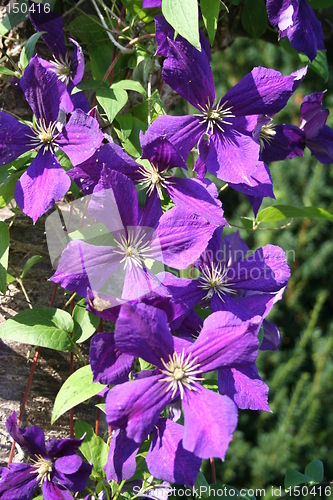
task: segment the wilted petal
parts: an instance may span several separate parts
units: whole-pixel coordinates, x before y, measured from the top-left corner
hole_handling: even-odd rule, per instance
[[[25,173],[20,178],[15,187],[15,198],[17,203],[25,214],[32,218],[34,223],[39,217],[52,208],[55,202],[60,200],[65,195],[69,188],[71,183],[70,178],[62,168],[53,152],[44,148],[39,151],[37,156],[32,162]]]
[[[163,368],[163,364],[160,359],[167,361],[174,351],[174,345],[172,336],[167,323],[167,317],[165,312],[154,307],[140,303],[131,305],[129,304],[123,305],[116,323],[115,334],[115,344],[120,351],[141,358],[154,365]]]
[[[192,358],[196,358],[196,363],[200,364],[200,371],[207,372],[223,367],[243,367],[255,362],[259,345],[258,333],[262,320],[259,315],[247,320],[239,318],[229,311],[212,313],[205,321],[202,329],[198,338],[193,345],[188,348],[187,352],[192,354]]]
[[[26,125],[21,123],[14,117],[7,113],[0,111],[0,165],[4,165],[14,160],[21,155],[34,147],[33,144],[28,136],[34,135],[30,128]]]
[[[229,445],[232,439],[232,435],[237,425],[237,408],[231,399],[226,396],[222,396],[201,386],[196,386],[196,391],[186,391],[183,401],[184,421],[184,428],[183,445],[184,449],[189,451],[201,458],[207,459],[211,457],[217,457],[223,460]]]
[[[201,464],[201,459],[183,448],[182,441],[184,427],[168,419],[160,418],[156,427],[153,431],[152,443],[146,457],[147,466],[150,473],[157,479],[165,480],[175,484],[184,484],[190,486],[194,486]]]
[[[139,444],[126,436],[126,432],[121,429],[113,433],[111,439],[107,463],[104,468],[106,475],[106,479],[109,481],[116,481],[120,482],[124,480],[127,480],[134,476],[136,469],[136,455],[140,447],[141,443]]]
[[[114,340],[114,333],[103,332],[94,335],[91,340],[90,351],[90,363],[94,378],[92,379],[96,382],[109,385],[114,385],[128,381],[128,376],[133,366],[134,360],[133,356],[123,354],[116,348]]]
[[[171,400],[171,391],[165,392],[165,385],[158,382],[162,377],[162,375],[154,375],[147,378],[129,382],[113,387],[107,395],[105,408],[106,416],[106,420],[112,429],[121,428],[126,430],[127,437],[141,444],[146,438],[158,420],[160,413]]]
[[[98,121],[86,114],[81,109],[76,109],[72,114],[68,122],[61,132],[56,138],[55,142],[68,156],[74,166],[86,160],[93,155],[103,140],[103,134],[99,127]]]
[[[257,367],[254,363],[253,365],[239,369],[222,369],[218,371],[218,385],[220,394],[229,396],[236,404],[240,409],[261,410],[270,411],[268,404],[268,395],[269,387],[263,382],[258,373]]]

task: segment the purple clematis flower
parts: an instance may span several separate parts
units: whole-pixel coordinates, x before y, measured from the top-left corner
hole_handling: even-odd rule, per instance
[[[175,207],[163,214],[158,200],[149,200],[144,209],[139,206],[137,190],[131,180],[115,170],[103,170],[100,180],[95,189],[88,210],[89,214],[103,225],[100,229],[110,239],[110,246],[98,246],[82,241],[71,241],[63,252],[56,272],[52,280],[71,290],[77,291],[80,295],[85,296],[89,287],[97,297],[100,292],[104,293],[103,300],[108,300],[110,306],[117,306],[125,301],[135,300],[148,294],[161,285],[161,278],[148,269],[148,259],[156,263],[156,272],[164,274],[164,264],[180,269],[187,267],[189,262],[196,260],[205,248],[214,231],[215,227],[206,220],[180,208]]]
[[[54,61],[47,61],[40,58],[40,63],[47,69],[55,73],[61,81],[65,83],[70,95],[75,85],[81,82],[84,72],[84,58],[81,46],[74,40],[69,37],[69,41],[75,46],[71,58],[70,58],[65,45],[63,20],[60,15],[52,11],[46,12],[44,4],[36,4],[30,0],[29,3],[30,7],[29,14],[30,21],[37,32],[45,32],[40,36],[51,51],[54,57]],[[73,95],[69,99],[67,94],[64,95],[62,106],[68,113],[73,111],[73,109],[79,108],[86,112],[90,111],[90,106],[88,101],[84,95],[80,92]]]
[[[90,157],[100,145],[104,135],[99,129],[98,122],[80,110],[75,110],[71,116],[67,124],[63,126],[58,120],[62,96],[67,92],[63,83],[59,81],[56,75],[46,70],[40,63],[39,57],[35,56],[31,60],[21,81],[21,86],[26,98],[34,113],[36,120],[33,127],[20,123],[12,116],[4,112],[0,112],[0,164],[3,165],[15,159],[24,153],[32,149],[38,149],[38,154],[16,185],[15,190],[15,198],[22,211],[31,217],[34,222],[64,196],[70,186],[70,179],[59,164],[55,151],[58,147],[67,155],[74,165]]]
[[[192,453],[184,449],[182,443],[184,428],[171,420],[163,418],[159,418],[156,425],[153,430],[152,441],[146,457],[146,461],[149,472],[157,479],[168,481],[174,484],[184,484],[189,486],[193,486],[200,468],[201,460]],[[119,429],[112,435],[107,463],[105,467],[107,481],[113,480],[120,481],[130,479],[135,474],[136,468],[136,455],[141,445],[127,437],[125,430]]]
[[[306,74],[306,67],[286,77],[279,72],[261,67],[255,68],[223,97],[216,101],[214,84],[208,58],[204,50],[200,52],[184,41],[176,39],[175,41],[167,37],[168,44],[167,57],[164,61],[162,75],[167,83],[199,111],[197,115],[180,117],[176,116],[162,116],[157,118],[148,130],[151,135],[166,137],[175,147],[185,161],[192,148],[198,143],[199,149],[199,160],[203,161],[210,173],[223,180],[234,185],[243,184],[257,188],[258,182],[251,177],[256,172],[260,151],[259,142],[253,138],[252,133],[256,126],[258,114],[274,114],[283,108]],[[259,196],[258,192],[252,194]]]
[[[237,407],[227,395],[220,395],[203,387],[200,383],[202,374],[220,368],[234,368],[251,366],[255,362],[258,346],[258,332],[261,318],[257,317],[244,321],[229,312],[218,312],[207,318],[198,339],[193,343],[172,336],[168,326],[166,314],[160,310],[144,304],[131,305],[127,304],[122,307],[116,324],[115,341],[117,348],[122,352],[139,357],[156,366],[156,371],[147,377],[113,387],[106,397],[106,419],[113,429],[124,429],[128,438],[138,443],[142,442],[158,421],[161,411],[172,402],[181,398],[184,415],[184,431],[182,443],[184,450],[190,451],[200,458],[218,457],[223,459],[237,424]]]
[[[325,50],[324,37],[321,24],[317,18],[313,10],[309,5],[306,0],[267,0],[267,11],[269,20],[272,25],[279,30],[279,38],[288,37],[291,44],[297,51],[305,53],[311,61],[315,59],[318,50]]]
[[[50,499],[60,498],[66,500],[73,499],[71,492],[79,492],[84,490],[93,467],[86,463],[77,454],[78,448],[85,439],[51,439],[45,444],[45,436],[41,428],[36,426],[29,428],[18,428],[16,415],[15,411],[12,416],[7,419],[6,426],[9,433],[12,437],[32,459],[32,464],[18,463],[12,463],[8,469],[0,467],[0,498],[7,500],[13,499],[30,500],[40,485],[43,491],[43,498]]]

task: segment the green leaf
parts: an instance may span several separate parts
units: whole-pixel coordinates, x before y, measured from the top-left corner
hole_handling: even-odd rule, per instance
[[[34,52],[35,46],[40,37],[46,32],[44,31],[36,33],[29,38],[26,44],[23,48],[20,55],[20,66],[23,71],[26,67],[27,67],[32,56]]]
[[[5,67],[1,66],[0,69],[0,74],[6,74],[4,75],[14,76],[16,75],[15,71],[13,71]]]
[[[81,82],[73,89],[72,94],[78,93],[79,91],[86,90],[95,90],[101,88],[109,88],[107,84],[105,82],[98,80],[89,80]]]
[[[214,41],[217,28],[218,16],[219,16],[220,0],[200,0],[200,6],[204,23],[208,34],[210,44],[212,45]]]
[[[139,131],[146,131],[148,127],[145,123],[138,119],[134,117],[133,120],[133,128],[131,133],[129,137],[123,142],[123,146],[126,150],[128,154],[138,159],[141,155],[141,148],[139,138]]]
[[[306,466],[305,471],[305,475],[309,476],[313,482],[318,483],[320,483],[323,479],[324,474],[324,470],[323,463],[319,460],[314,460]]]
[[[133,80],[122,80],[118,82],[113,84],[111,88],[114,89],[119,89],[135,91],[139,93],[146,99],[147,95],[145,90],[142,85],[138,82]]]
[[[16,281],[16,278],[14,276],[7,272],[7,284],[8,284],[12,283]]]
[[[197,49],[201,52],[201,47],[199,37],[198,8],[197,0],[162,0],[162,12],[168,23],[173,27],[175,31],[187,40]]]
[[[328,8],[332,6],[333,6],[333,0],[308,0],[309,5],[314,9]]]
[[[7,281],[7,269],[8,265],[9,245],[9,230],[7,224],[1,220],[0,225],[0,291],[4,294],[6,293]]]
[[[82,343],[93,335],[98,327],[100,321],[99,317],[87,311],[85,305],[85,298],[76,305],[73,311],[74,330],[73,333],[73,341],[78,343]]]
[[[23,279],[32,267],[37,264],[46,260],[45,257],[38,255],[36,255],[32,257],[28,259],[28,260],[25,264],[22,272],[20,277]]]
[[[208,491],[209,493],[209,485],[205,477],[201,471],[199,471],[195,484],[195,488],[200,489],[201,488],[203,492],[205,491],[208,493],[204,494],[206,493],[201,494],[201,498],[209,498]]]
[[[101,410],[104,414],[106,414],[105,407],[106,406],[105,403],[102,403],[94,405]]]
[[[100,437],[96,435],[92,427],[86,422],[78,419],[75,423],[75,438],[82,438],[85,433],[85,438],[83,442],[80,447],[82,453],[88,462],[93,464],[93,475],[95,475],[94,472],[96,472],[98,477],[102,479],[106,477],[103,468],[106,464],[108,456],[108,447],[106,443]]]
[[[332,215],[324,209],[312,207],[306,207],[300,208],[292,206],[286,205],[276,205],[264,209],[258,213],[257,218],[257,222],[275,222],[290,218],[308,217],[311,218],[322,218],[327,219],[333,221],[333,215]]]
[[[291,469],[287,469],[286,472],[284,484],[286,489],[295,487],[296,486],[304,483],[308,483],[312,479],[308,476],[303,474],[296,470]]]
[[[28,0],[22,0],[18,6],[18,12],[14,12],[12,4],[11,8],[10,13],[5,16],[2,20],[0,24],[0,36],[4,36],[13,28],[19,24],[23,22],[28,18],[29,10],[29,5]]]
[[[311,69],[319,75],[324,81],[325,83],[328,79],[329,75],[329,71],[327,58],[326,51],[322,50],[319,50],[315,59],[311,62],[310,63],[309,60],[307,56],[303,54],[299,54],[299,59],[305,64],[309,62],[309,67]]]
[[[263,0],[245,0],[244,7],[242,13],[242,23],[244,30],[254,38],[259,38],[266,31],[268,18],[267,17],[267,13],[266,6]]]
[[[7,181],[1,184],[0,187],[0,208],[4,208],[14,197],[15,186],[21,174],[17,173],[18,174],[11,174],[10,178],[9,176],[7,180]]]
[[[0,338],[15,341],[62,351],[72,350],[73,344],[70,338],[70,334],[73,330],[74,326],[73,321],[70,314],[62,310],[54,308],[36,308],[23,311],[8,320],[0,326]]]
[[[126,91],[120,88],[116,88],[115,89],[113,85],[111,88],[105,88],[97,89],[96,94],[97,100],[104,110],[111,124],[118,113],[126,104],[128,99],[128,95]]]
[[[130,112],[125,114],[118,114],[113,124],[114,127],[119,138],[122,142],[127,139],[130,135],[133,127],[133,116]],[[118,128],[116,124],[117,124],[118,122],[119,128]]]
[[[93,376],[90,365],[86,365],[73,373],[65,382],[57,395],[54,405],[51,421],[52,424],[62,415],[67,411],[97,394],[107,386],[99,383],[93,383]]]

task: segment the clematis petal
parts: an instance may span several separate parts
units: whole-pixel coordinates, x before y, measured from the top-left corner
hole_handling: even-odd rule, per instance
[[[50,279],[52,281],[61,285],[62,287],[76,292],[85,298],[88,288],[96,291],[100,290],[110,277],[120,266],[120,260],[119,255],[112,252],[112,248],[108,246],[96,246],[80,241],[71,241],[62,253],[56,272]]]
[[[36,32],[45,31],[41,36],[42,39],[54,55],[56,59],[61,60],[59,59],[65,60],[66,54],[66,48],[64,40],[64,29],[62,17],[53,11],[45,12],[45,6],[30,1],[29,18]]]
[[[229,369],[225,368],[218,371],[218,381],[219,393],[230,397],[240,409],[261,410],[270,411],[268,404],[268,395],[269,387],[263,382],[258,373],[257,367],[254,363],[252,366],[237,369],[233,368]]]
[[[55,469],[54,482],[59,483],[59,487],[61,490],[61,486],[72,492],[83,491],[85,488],[90,475],[92,471],[92,465],[83,462],[77,471],[73,473],[59,472]]]
[[[126,436],[126,432],[121,429],[116,431],[112,434],[108,456],[107,464],[104,468],[106,475],[106,479],[109,481],[113,480],[120,482],[124,480],[127,480],[134,476],[136,469],[136,455],[141,445]]]
[[[318,134],[317,136],[312,139],[307,139],[306,144],[309,149],[314,156],[322,163],[327,164],[333,163],[333,130],[329,127],[325,125]]]
[[[140,143],[142,150],[142,158],[148,159],[153,164],[157,166],[161,170],[170,169],[174,167],[180,167],[187,169],[186,163],[172,144],[166,137],[156,136],[150,133],[150,128],[144,135],[141,131],[140,133]]]
[[[127,304],[123,305],[121,309],[116,323],[115,334],[115,344],[119,351],[130,355],[139,357],[154,365],[163,369],[163,364],[160,359],[167,361],[174,351],[174,345],[172,336],[167,323],[167,316],[165,312],[154,307],[140,303],[131,305]]]
[[[54,466],[56,471],[63,474],[72,474],[78,471],[82,465],[83,461],[81,457],[75,454],[70,454],[72,455],[67,455],[59,457],[55,462]]]
[[[8,468],[0,468],[0,498],[4,500],[20,499],[21,500],[30,500],[33,498],[34,494],[38,487],[39,483],[37,479],[37,474],[31,474],[36,471],[34,470],[31,465],[23,463],[11,463]]]
[[[73,498],[72,493],[60,485],[56,484],[52,483],[54,482],[47,480],[43,483],[42,492],[43,490],[43,499],[46,500],[72,500]]]
[[[174,484],[184,484],[190,486],[194,486],[201,464],[201,459],[183,448],[182,442],[184,427],[168,419],[159,418],[156,426],[153,431],[153,435],[151,445],[146,457],[147,466],[150,473],[157,479],[162,479]]]
[[[255,172],[259,157],[260,149],[259,145],[251,136],[240,133],[234,128],[228,127],[224,133],[217,131],[210,137],[209,150],[205,160],[206,166],[210,173],[225,181],[234,184],[242,183],[252,186],[256,182],[250,178]],[[199,143],[199,151],[201,156],[201,149]]]
[[[84,438],[79,439],[69,438],[63,439],[59,439],[53,438],[55,439],[49,439],[46,444],[46,449],[49,456],[55,459],[61,456],[69,455],[71,456],[76,453],[80,446],[84,440]]]
[[[75,109],[68,122],[60,134],[57,135],[55,142],[68,156],[74,166],[86,160],[93,155],[99,146],[100,146],[104,136],[99,127],[97,120],[83,112],[81,109]]]
[[[190,44],[177,39],[174,41],[169,38],[167,57],[163,65],[162,76],[165,82],[174,90],[196,108],[201,110],[211,106],[215,99],[215,88],[209,61],[204,50],[200,52]]]
[[[270,143],[265,143],[261,152],[261,159],[265,162],[279,161],[292,158],[296,156],[303,156],[304,152],[306,138],[303,130],[293,125],[284,124],[274,126],[275,134],[269,142]]]
[[[93,336],[91,340],[90,351],[90,362],[95,382],[99,382],[103,384],[114,385],[128,381],[129,374],[132,369],[134,361],[134,357],[126,354],[123,354],[116,348],[113,333],[101,332]]]
[[[29,63],[20,82],[20,85],[24,93],[26,99],[35,114],[37,121],[44,121],[47,126],[52,123],[56,122],[58,117],[61,99],[67,91],[65,84],[60,81],[55,73],[49,71],[42,66],[38,57],[34,56]]]
[[[196,391],[186,391],[183,401],[184,421],[183,447],[197,456],[201,458],[207,459],[211,457],[217,457],[223,460],[229,445],[232,439],[232,435],[237,425],[237,408],[233,401],[227,396],[222,396],[201,386],[196,386]]]
[[[33,135],[33,133],[27,125],[21,123],[14,117],[7,113],[0,111],[0,165],[4,165],[14,160],[24,153],[35,147],[29,136]]]
[[[171,391],[166,392],[163,384],[157,382],[162,379],[162,375],[154,375],[149,377],[130,382],[113,387],[109,392],[106,398],[106,404],[105,409],[107,423],[114,429],[119,428],[126,429],[127,437],[141,444],[150,432],[158,420],[160,413],[171,400]]]
[[[198,338],[193,345],[188,348],[187,352],[192,354],[192,358],[196,358],[196,363],[200,364],[200,371],[207,372],[223,367],[243,367],[255,362],[259,345],[258,334],[262,319],[261,317],[255,316],[250,319],[239,318],[233,313],[228,311],[212,313],[205,321],[202,329]]]
[[[32,162],[25,173],[20,178],[15,187],[15,198],[17,203],[25,214],[32,218],[34,223],[42,215],[52,208],[55,202],[61,200],[68,190],[71,182],[69,177],[60,165],[55,155],[52,151],[43,148],[39,151],[37,156]]]
[[[264,247],[260,248],[253,254],[229,268],[227,272],[227,277],[232,283],[232,287],[237,290],[239,289],[248,290],[256,290],[264,292],[276,292],[286,285],[290,277],[290,270],[286,260],[286,256],[283,250],[279,247],[272,245],[267,245]]]
[[[301,107],[301,118],[300,127],[304,132],[307,139],[311,139],[315,137],[325,125],[329,114],[330,113],[328,109],[324,109],[322,102],[325,92],[316,92],[304,98]]]
[[[67,38],[74,46],[74,50],[72,55],[70,64],[71,68],[71,79],[74,86],[80,83],[83,77],[85,65],[84,64],[84,57],[82,47],[76,41],[71,38]]]
[[[205,184],[195,179],[172,177],[171,183],[166,186],[166,190],[172,201],[178,206],[190,211],[195,214],[205,219],[212,224],[219,226],[229,225],[223,217],[222,203],[211,196],[206,188]]]
[[[196,260],[205,249],[215,229],[215,227],[206,220],[190,212],[179,207],[174,207],[163,214],[156,229],[158,235],[160,247],[163,253],[163,262],[167,265],[179,269],[185,269],[188,265]]]
[[[228,91],[226,95],[221,100],[221,104],[227,103],[228,107],[232,107],[232,113],[237,116],[256,115],[262,114],[265,115],[274,115],[286,105],[288,100],[303,80],[307,71],[307,67],[301,69],[287,76],[282,75],[280,72],[262,67],[255,67],[252,71],[242,78],[242,80]]]
[[[31,427],[23,428],[18,427],[17,422],[17,416],[15,410],[12,415],[8,418],[6,422],[6,426],[7,430],[13,439],[21,446],[24,451],[30,455],[35,456],[40,455],[46,458],[48,457],[45,446],[45,437],[44,433],[40,427],[36,426]]]
[[[266,320],[264,320],[263,323],[263,330],[264,336],[262,342],[260,346],[260,350],[278,350],[278,346],[280,345],[281,341],[281,335],[277,325]]]

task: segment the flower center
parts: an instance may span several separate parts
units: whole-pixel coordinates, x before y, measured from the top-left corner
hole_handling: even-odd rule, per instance
[[[197,357],[191,360],[191,353],[185,358],[184,348],[180,354],[174,352],[172,358],[169,354],[169,361],[166,363],[162,358],[161,360],[165,369],[160,371],[166,376],[158,381],[160,382],[169,383],[165,392],[172,391],[172,398],[174,398],[177,391],[179,389],[181,399],[183,399],[184,393],[184,389],[192,390],[196,391],[197,389],[194,384],[199,381],[203,380],[203,378],[198,377],[197,374],[201,373],[200,367],[199,363],[195,364]]]
[[[148,165],[142,165],[138,171],[142,177],[142,180],[138,181],[141,186],[142,184],[142,189],[147,189],[148,196],[150,196],[156,187],[156,189],[160,199],[163,200],[162,186],[164,189],[166,185],[171,183],[165,178],[168,168],[162,171],[158,170],[157,166],[151,164]]]
[[[71,75],[72,71],[71,70],[70,63],[67,53],[64,60],[60,55],[60,60],[56,59],[53,61],[51,61],[52,67],[53,65],[53,70],[57,75],[60,80],[67,85],[68,85]]]
[[[204,299],[210,299],[215,292],[224,303],[223,296],[227,294],[236,294],[237,292],[231,288],[230,280],[227,276],[228,268],[220,266],[222,264],[214,265],[212,262],[210,268],[207,264],[204,268],[201,268],[202,275],[198,278],[200,283],[199,287],[208,291]]]
[[[268,123],[264,125],[263,125],[260,132],[259,137],[259,141],[262,151],[265,147],[266,142],[269,146],[270,145],[273,139],[276,134],[273,123]]]
[[[220,102],[216,105],[215,100],[211,107],[209,100],[205,107],[199,106],[201,108],[202,112],[202,120],[200,123],[207,123],[206,133],[212,134],[214,130],[214,126],[216,126],[223,132],[225,131],[222,125],[223,123],[227,125],[232,125],[232,122],[227,120],[231,118],[235,118],[235,115],[231,113],[232,107],[226,107],[228,100],[222,103]]]
[[[139,231],[135,230],[128,230],[128,235],[120,235],[120,242],[115,238],[115,242],[118,248],[113,251],[122,256],[120,263],[124,262],[124,270],[128,265],[130,272],[133,266],[142,268],[144,263],[145,259],[152,258],[152,254],[149,253],[151,249],[149,243],[144,241],[145,237],[145,233],[139,229]]]
[[[57,122],[51,122],[48,126],[46,123],[44,118],[37,120],[34,126],[31,130],[33,131],[34,135],[28,136],[34,140],[32,142],[36,144],[36,147],[43,145],[47,149],[52,149],[53,145],[53,141],[56,136],[55,132],[57,128]]]
[[[50,475],[52,471],[53,466],[52,461],[46,459],[40,455],[37,455],[37,460],[33,460],[32,468],[37,469],[30,472],[33,474],[37,474],[37,481],[43,483],[47,478],[50,482]]]

